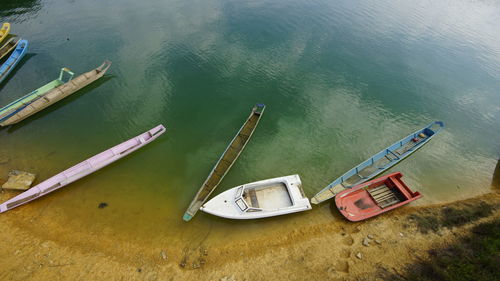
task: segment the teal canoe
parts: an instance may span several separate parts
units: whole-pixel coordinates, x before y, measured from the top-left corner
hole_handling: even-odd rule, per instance
[[[2,83],[12,71],[15,67],[21,60],[27,52],[28,48],[28,41],[24,39],[23,39],[18,42],[17,46],[5,63],[0,66],[0,83]]]
[[[409,135],[402,139],[376,154],[347,172],[316,194],[311,200],[311,203],[318,204],[332,198],[337,194],[342,191],[370,180],[389,169],[409,156],[426,144],[444,127],[444,123],[440,121],[435,121],[427,126]]]
[[[1,108],[0,109],[0,123],[6,120],[27,106],[41,97],[46,93],[51,90],[60,86],[68,82],[73,78],[74,74],[67,68],[61,68],[60,74],[58,78],[39,88],[20,98]]]

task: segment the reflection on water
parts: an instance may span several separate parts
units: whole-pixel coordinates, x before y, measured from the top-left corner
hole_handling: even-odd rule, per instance
[[[415,204],[424,204],[464,198],[488,191],[500,144],[500,101],[498,79],[500,75],[500,32],[495,23],[500,21],[500,3],[455,1],[452,7],[447,3],[404,1],[396,4],[389,1],[227,1],[196,1],[152,0],[145,3],[129,0],[96,1],[69,1],[55,0],[36,5],[42,11],[13,26],[14,31],[30,39],[31,51],[38,54],[21,66],[0,91],[0,104],[4,104],[54,79],[60,68],[66,66],[76,73],[87,71],[106,58],[114,62],[109,72],[114,78],[47,110],[12,129],[0,129],[0,156],[9,155],[10,164],[0,166],[0,178],[12,168],[36,172],[40,181],[160,123],[166,125],[167,133],[149,146],[78,182],[7,214],[29,224],[22,214],[44,209],[40,224],[29,226],[41,232],[44,226],[66,226],[57,233],[71,242],[71,231],[106,235],[120,240],[152,243],[167,240],[174,245],[206,239],[238,239],[242,233],[251,236],[278,228],[293,228],[296,224],[315,221],[316,216],[331,216],[326,204],[311,212],[267,220],[238,222],[220,219],[201,213],[189,223],[182,222],[182,214],[215,162],[247,116],[249,108],[258,102],[266,104],[267,109],[251,141],[216,192],[248,182],[298,173],[309,197],[349,169],[395,141],[435,120],[443,120],[447,127],[427,145],[391,171],[401,170],[408,185],[425,196]],[[104,210],[96,208],[101,201],[109,204]]]
[[[0,7],[0,17],[6,17],[6,20],[13,20],[17,22],[21,16],[27,14],[32,16],[34,14],[38,12],[41,8],[40,0],[2,0]]]

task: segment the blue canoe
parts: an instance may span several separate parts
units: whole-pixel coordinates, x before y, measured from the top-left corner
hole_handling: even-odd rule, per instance
[[[20,61],[27,52],[28,48],[28,41],[24,39],[23,39],[19,41],[17,46],[5,63],[1,65],[0,70],[0,82],[1,84],[4,80],[10,73]]]
[[[369,180],[386,171],[410,155],[430,141],[444,126],[444,122],[436,121],[427,126],[411,134],[381,151],[344,174],[319,192],[311,199],[311,203],[318,204],[332,198],[338,193],[346,189],[357,185]]]

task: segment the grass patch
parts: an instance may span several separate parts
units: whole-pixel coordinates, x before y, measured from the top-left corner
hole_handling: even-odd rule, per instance
[[[479,224],[472,229],[472,233],[451,247],[429,251],[430,260],[426,261],[420,261],[405,268],[403,273],[398,272],[393,273],[386,269],[379,269],[379,276],[386,280],[418,280],[457,281],[466,280],[483,281],[498,280],[498,266],[500,263],[500,221]]]
[[[440,214],[431,214],[427,215],[413,214],[409,215],[408,219],[415,222],[419,231],[424,234],[431,232],[435,232],[444,227],[447,228],[451,228],[463,225],[484,217],[490,216],[494,210],[494,206],[483,202],[480,203],[475,205],[465,205],[458,207],[447,207],[443,208]]]

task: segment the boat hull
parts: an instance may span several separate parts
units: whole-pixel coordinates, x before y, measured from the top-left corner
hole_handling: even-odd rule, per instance
[[[66,68],[63,68],[59,77],[45,85],[14,101],[0,109],[0,124],[10,118],[18,112],[43,95],[49,91],[62,85],[70,80],[74,74]],[[69,74],[69,80],[67,81],[63,81],[64,72]]]
[[[250,183],[233,188],[222,193],[214,197],[202,206],[201,210],[207,213],[217,216],[230,219],[256,219],[284,215],[303,211],[310,210],[311,206],[307,197],[306,198],[301,186],[301,181],[298,175],[289,176],[276,178]]]
[[[435,135],[439,133],[444,126],[444,122],[436,121],[402,139],[376,154],[347,172],[316,194],[310,201],[314,204],[318,204],[332,198],[337,194],[342,191],[372,179],[386,171],[411,155],[430,141]]]
[[[206,201],[211,194],[219,184],[240,155],[253,134],[265,109],[265,105],[261,104],[257,104],[254,108],[245,122],[217,162],[207,178],[198,191],[183,217],[186,222],[192,219],[192,218]]]
[[[0,83],[2,83],[8,76],[11,73],[15,67],[21,60],[27,52],[28,48],[28,41],[23,39],[18,41],[18,43],[15,49],[5,63],[0,66]]]
[[[88,159],[50,178],[24,192],[5,202],[0,205],[0,213],[2,213],[34,200],[49,193],[61,188],[94,172],[122,158],[153,141],[166,131],[163,125],[158,126],[142,134],[111,148]]]
[[[67,82],[47,92],[28,104],[8,118],[0,122],[0,126],[8,126],[19,122],[46,108],[67,97],[88,85],[100,78],[104,75],[111,65],[111,62],[105,61],[102,65]]]
[[[2,26],[1,30],[0,28],[0,43],[7,37],[10,31],[11,26],[10,25],[9,23],[5,23]]]
[[[356,186],[338,193],[335,198],[335,203],[341,214],[350,221],[361,221],[376,216],[407,204],[423,197],[419,192],[413,192],[401,179],[402,175],[399,171]]]
[[[3,45],[0,48],[0,60],[2,59],[16,48],[20,40],[20,39],[16,37],[12,37]]]

